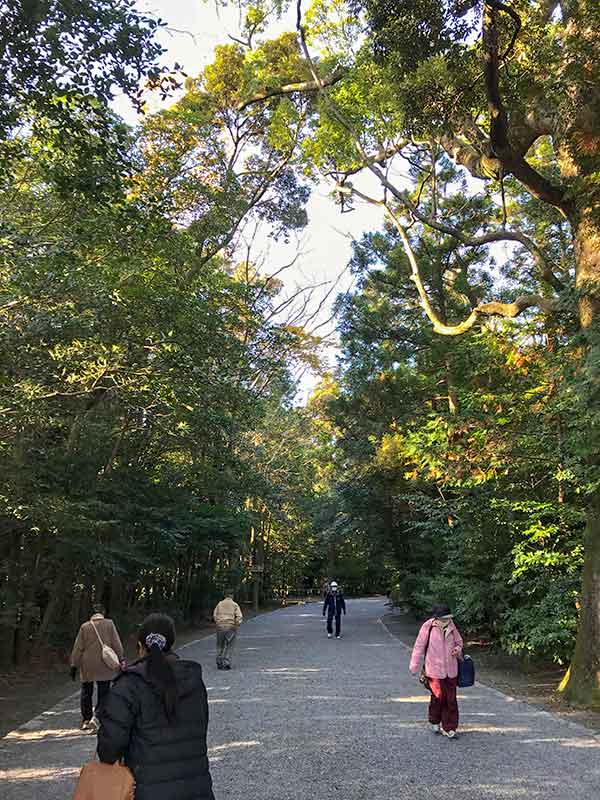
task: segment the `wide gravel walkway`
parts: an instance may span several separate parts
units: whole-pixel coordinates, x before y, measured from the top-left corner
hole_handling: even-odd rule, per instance
[[[218,672],[214,667],[212,638],[187,645],[184,656],[202,661],[211,704],[210,751],[216,800],[479,800],[515,798],[585,800],[600,798],[600,741],[589,732],[482,686],[461,692],[462,736],[454,742],[431,734],[425,722],[427,696],[408,672],[408,650],[388,633],[379,620],[385,610],[383,600],[350,600],[341,641],[326,639],[319,605],[292,607],[250,620],[241,631],[234,671]],[[95,740],[78,733],[79,711],[75,695],[0,741],[0,797],[4,800],[69,800],[80,764],[91,756]]]

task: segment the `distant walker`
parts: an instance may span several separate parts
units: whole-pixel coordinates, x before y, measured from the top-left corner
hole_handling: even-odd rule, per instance
[[[341,639],[341,615],[346,613],[346,606],[343,594],[337,583],[332,581],[324,601],[323,612],[323,618],[327,613],[327,632],[328,638],[332,638],[333,634],[333,621],[335,617],[335,633],[336,639]]]
[[[233,649],[239,627],[244,619],[240,607],[233,599],[233,590],[226,590],[224,599],[214,608],[213,617],[217,627],[217,642],[216,663],[219,670],[231,670]]]

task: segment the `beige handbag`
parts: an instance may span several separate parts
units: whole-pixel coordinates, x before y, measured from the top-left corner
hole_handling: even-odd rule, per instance
[[[98,631],[92,620],[91,622],[101,647],[101,657],[103,662],[107,668],[113,671],[117,671],[120,667],[121,662],[118,656],[114,650],[103,642]]]
[[[96,761],[85,763],[81,771],[73,800],[134,800],[135,794],[135,783],[133,775],[128,768],[118,763],[112,764],[107,764]]]

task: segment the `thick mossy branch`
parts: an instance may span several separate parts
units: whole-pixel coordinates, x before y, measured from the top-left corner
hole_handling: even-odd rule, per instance
[[[555,185],[532,167],[526,160],[524,149],[512,147],[509,116],[502,100],[500,88],[500,64],[498,18],[499,12],[508,13],[513,20],[518,20],[518,26],[510,46],[514,46],[515,37],[520,29],[520,19],[514,10],[497,0],[486,0],[484,9],[483,24],[484,73],[490,123],[490,142],[493,155],[500,161],[503,174],[513,174],[529,191],[533,196],[556,207],[569,219],[572,211],[570,203],[566,200],[566,191],[564,187]]]
[[[563,288],[537,245],[523,233],[516,231],[500,230],[477,237],[468,236],[458,229],[420,212],[407,193],[398,189],[388,178],[378,165],[378,159],[366,152],[358,135],[351,124],[333,103],[317,73],[307,43],[301,15],[301,0],[297,0],[297,24],[301,46],[319,92],[332,114],[349,133],[363,161],[364,166],[377,176],[381,184],[422,224],[455,238],[467,247],[477,247],[494,242],[505,241],[519,242],[531,253],[543,279],[557,290]],[[445,325],[431,305],[421,277],[416,257],[403,226],[386,201],[378,201],[342,184],[337,185],[338,192],[353,193],[370,203],[383,206],[398,230],[411,266],[411,276],[417,288],[423,307],[437,332],[443,335],[458,335],[472,327],[480,316],[492,316],[496,315],[514,318],[529,308],[537,307],[548,313],[558,310],[555,300],[532,294],[523,295],[510,304],[494,302],[478,305],[464,322],[454,326]]]

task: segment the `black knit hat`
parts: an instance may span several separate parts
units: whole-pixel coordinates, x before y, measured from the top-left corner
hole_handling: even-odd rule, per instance
[[[437,619],[441,617],[450,616],[451,612],[450,607],[446,604],[435,604],[431,612],[433,617]]]

